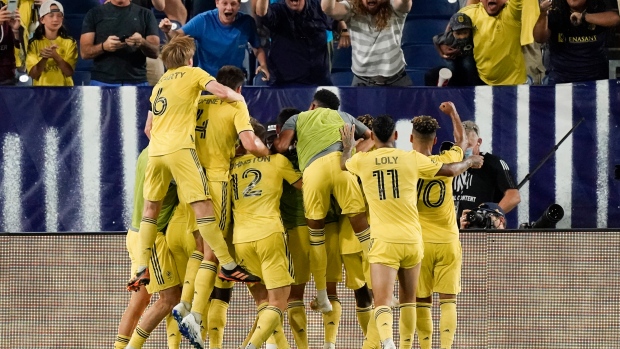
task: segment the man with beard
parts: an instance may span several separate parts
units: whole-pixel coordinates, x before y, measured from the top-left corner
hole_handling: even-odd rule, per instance
[[[251,46],[259,64],[256,73],[263,73],[265,80],[269,79],[265,52],[260,46],[260,41],[254,19],[250,15],[239,12],[240,6],[240,0],[216,0],[216,8],[197,15],[181,28],[177,30],[172,30],[172,22],[166,18],[161,21],[159,26],[164,33],[171,38],[180,35],[188,35],[194,38],[197,44],[197,66],[208,72],[211,76],[216,76],[219,69],[227,64],[243,69],[243,63],[245,56],[245,52],[248,42]]]
[[[405,19],[412,6],[411,0],[346,0],[339,2],[335,0],[321,0],[321,7],[326,14],[337,20],[344,20],[349,28],[353,53],[352,62],[352,69],[354,76],[352,86],[409,86],[413,83],[406,73],[404,54],[400,46]]]

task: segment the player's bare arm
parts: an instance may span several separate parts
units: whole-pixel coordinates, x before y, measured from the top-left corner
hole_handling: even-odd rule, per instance
[[[461,120],[456,108],[452,102],[448,101],[442,103],[439,108],[442,112],[450,117],[452,121],[453,128],[453,132],[455,145],[459,146],[463,150],[467,148],[467,140],[465,136],[465,131]]]
[[[454,177],[464,172],[471,167],[474,168],[481,168],[483,164],[483,157],[479,155],[472,155],[465,160],[460,162],[447,164],[443,164],[439,171],[437,172],[436,176]]]
[[[293,140],[295,135],[295,131],[293,130],[285,130],[281,132],[280,133],[276,139],[274,140],[273,145],[275,149],[278,153],[285,153],[289,148],[292,143]]]

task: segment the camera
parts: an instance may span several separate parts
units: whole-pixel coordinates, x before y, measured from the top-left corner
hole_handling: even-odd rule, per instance
[[[562,207],[558,204],[553,203],[543,213],[541,217],[537,221],[530,223],[522,223],[519,228],[522,229],[550,229],[555,228],[556,223],[562,219],[564,215],[564,211]]]
[[[492,216],[500,216],[501,214],[491,209],[487,208],[478,208],[471,211],[466,214],[466,221],[469,223],[468,228],[471,229],[479,228],[480,229],[496,229],[493,223]]]

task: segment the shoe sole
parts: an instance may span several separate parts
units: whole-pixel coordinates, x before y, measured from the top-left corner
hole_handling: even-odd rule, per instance
[[[244,283],[253,284],[261,282],[259,281],[261,280],[255,281],[250,281],[239,279],[233,277],[229,277],[225,275],[220,273],[218,276],[220,279],[228,281]]]
[[[186,337],[189,341],[192,346],[196,349],[204,349],[204,345],[196,340],[197,337],[192,335],[188,326],[182,324],[182,326],[187,334]],[[180,328],[180,332],[183,333],[181,330]]]
[[[134,281],[130,280],[126,287],[127,291],[132,292],[138,292],[140,287],[141,286],[145,286],[149,284],[151,279],[147,279],[143,278],[141,279],[132,280]]]
[[[187,327],[182,324],[183,317],[181,316],[180,312],[179,312],[174,309],[173,309],[172,313],[173,317],[177,323],[179,330],[183,337],[187,338],[191,342],[189,333],[187,331]]]

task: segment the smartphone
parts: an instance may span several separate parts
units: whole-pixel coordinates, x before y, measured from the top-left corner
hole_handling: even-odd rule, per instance
[[[18,10],[18,0],[8,0],[7,9],[7,11],[11,13],[12,14]]]
[[[123,35],[119,37],[119,39],[121,42],[125,42],[126,39],[130,37],[130,35]]]

